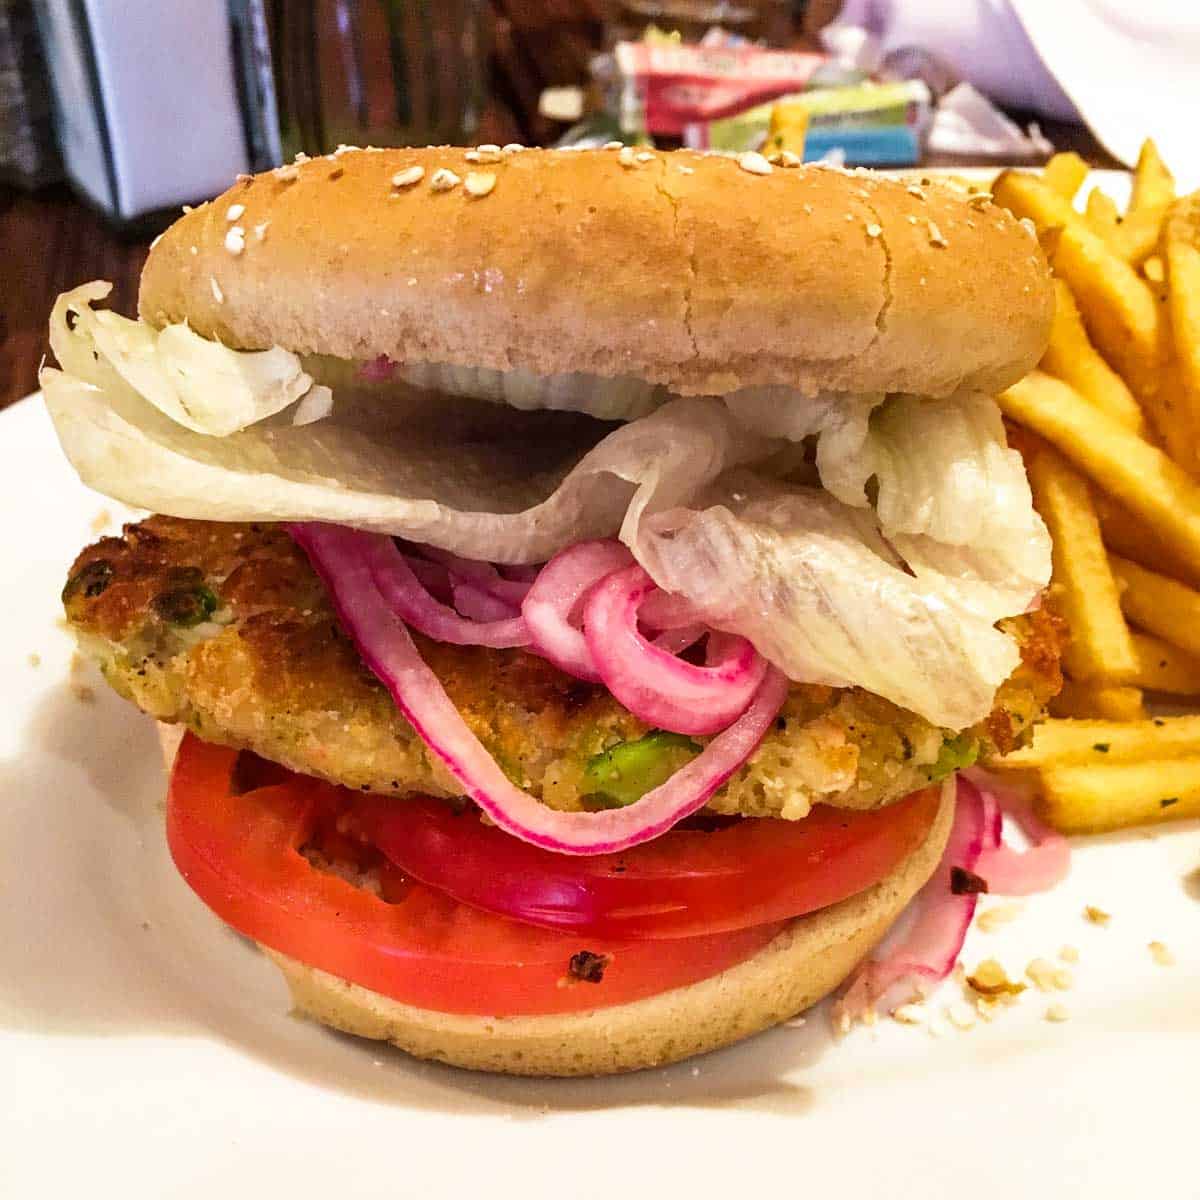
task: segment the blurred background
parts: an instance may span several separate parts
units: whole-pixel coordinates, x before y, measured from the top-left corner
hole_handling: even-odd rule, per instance
[[[1198,156],[1193,132],[1200,61],[1200,5],[1191,0],[1143,0],[1135,12],[1122,0],[695,0],[0,0],[0,405],[34,390],[50,304],[56,293],[91,277],[114,280],[113,307],[131,313],[148,242],[186,205],[217,195],[238,175],[345,145],[469,144],[583,145],[610,141],[780,154],[883,167],[1041,163],[1056,149],[1075,149],[1093,166],[1129,164],[1149,131],[1177,165]]]

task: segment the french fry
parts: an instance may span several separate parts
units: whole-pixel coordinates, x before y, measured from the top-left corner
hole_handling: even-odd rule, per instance
[[[1068,202],[1072,201],[1090,171],[1087,164],[1076,152],[1064,152],[1053,155],[1042,170],[1042,179],[1051,189]]]
[[[1184,696],[1200,695],[1200,656],[1195,656],[1153,635],[1136,632],[1132,635],[1139,668],[1132,681],[1136,686],[1149,690]],[[1195,751],[1200,755],[1200,743]]]
[[[1182,580],[1200,584],[1200,575],[1183,563],[1159,537],[1151,524],[1137,517],[1102,490],[1093,489],[1093,501],[1100,522],[1102,537],[1107,547],[1121,556],[1150,569]]]
[[[1158,245],[1164,216],[1166,211],[1165,207],[1158,209],[1149,209],[1129,213],[1113,228],[1106,239],[1115,253],[1127,262],[1137,266],[1150,256]]]
[[[1106,414],[1089,404],[1070,385],[1036,370],[998,396],[1004,415],[1042,435],[1100,487],[1155,531],[1157,537],[1188,570],[1189,577],[1200,578],[1200,485],[1158,448],[1141,439]]]
[[[1114,555],[1109,560],[1120,591],[1121,606],[1127,617],[1142,628],[1191,653],[1200,655],[1200,592],[1166,576],[1148,570],[1130,561]]]
[[[1129,264],[1115,254],[1105,242],[1086,228],[1066,227],[1047,240],[1056,273],[1067,281],[1077,302],[1089,336],[1106,360],[1118,371],[1142,403],[1157,389],[1157,375],[1165,356],[1164,327],[1159,318],[1158,305],[1150,287]]]
[[[1117,721],[1136,721],[1146,719],[1142,691],[1134,686],[1079,682],[1067,679],[1060,693],[1050,701],[1049,709],[1052,716],[1058,718],[1099,719]]]
[[[1103,545],[1087,482],[1052,450],[1034,456],[1027,468],[1036,506],[1050,530],[1053,547],[1053,585],[1056,607],[1067,623],[1071,637],[1064,654],[1064,664],[1073,678],[1082,681],[1128,682],[1139,667],[1130,634],[1122,613],[1119,594]]]
[[[1165,282],[1166,277],[1163,257],[1158,254],[1151,254],[1142,264],[1142,275],[1151,284],[1157,287]]]
[[[1175,362],[1176,380],[1180,402],[1190,413],[1193,429],[1200,430],[1200,192],[1179,201],[1170,208],[1165,224],[1165,249],[1168,285],[1167,303]]]
[[[1043,370],[1072,385],[1080,394],[1134,432],[1142,435],[1145,428],[1145,419],[1140,407],[1126,384],[1097,351],[1089,339],[1073,295],[1063,279],[1055,279],[1056,309],[1049,342],[1040,364]]]
[[[1175,186],[1173,176],[1161,158],[1156,145],[1152,139],[1146,139],[1142,145],[1133,176],[1129,213],[1135,213],[1150,210],[1165,211],[1175,197]]]
[[[1200,716],[1182,716],[1129,721],[1070,719],[1051,719],[1035,726],[1032,744],[988,763],[990,769],[1011,770],[1040,770],[1067,765],[1097,765],[1187,757],[1200,758]]]
[[[1065,198],[1036,175],[1023,171],[1008,169],[998,175],[992,185],[992,194],[996,203],[1007,208],[1018,218],[1030,218],[1039,229],[1076,225],[1083,227],[1084,219]]]
[[[1110,831],[1135,825],[1200,815],[1200,757],[1192,756],[1161,760],[1098,765],[1053,767],[1041,772],[1041,796],[1037,806],[1041,817],[1064,833],[1090,833]]]
[[[1085,207],[1085,222],[1094,233],[1106,240],[1110,239],[1115,231],[1120,220],[1119,211],[1114,201],[1098,187],[1093,187],[1088,195]]]

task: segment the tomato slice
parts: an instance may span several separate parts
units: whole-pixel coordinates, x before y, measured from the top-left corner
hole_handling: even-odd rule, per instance
[[[234,781],[238,752],[203,742],[189,734],[180,747],[168,792],[167,841],[176,866],[197,895],[229,925],[266,946],[405,1003],[440,1011],[499,1016],[572,1012],[623,1004],[709,977],[753,955],[775,936],[782,925],[766,924],[737,932],[679,939],[666,948],[661,943],[587,937],[531,926],[473,908],[421,883],[392,877],[385,881],[390,902],[331,873],[314,868],[300,851],[331,813],[353,812],[361,797],[306,777],[273,770],[264,785],[239,791]],[[571,960],[583,950],[600,957],[604,971],[589,970],[571,973]]]
[[[557,854],[526,843],[481,820],[475,808],[459,810],[433,799],[371,797],[355,811],[369,840],[407,874],[470,905],[539,926],[593,936],[644,939],[672,939],[739,930],[808,913],[837,902],[872,886],[920,846],[931,826],[938,807],[938,788],[927,788],[879,811],[857,812],[818,806],[802,821],[733,818],[708,831],[677,828],[652,841],[618,854],[582,857]]]

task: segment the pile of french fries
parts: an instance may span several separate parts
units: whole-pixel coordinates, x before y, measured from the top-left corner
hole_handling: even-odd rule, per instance
[[[1098,832],[1152,821],[1200,816],[1200,716],[1149,716],[1144,693],[1186,708],[1186,697],[1200,697],[1200,193],[1177,198],[1173,178],[1150,140],[1142,147],[1125,213],[1096,187],[1075,207],[1089,168],[1076,154],[1055,155],[1040,174],[1005,170],[992,185],[996,202],[1033,221],[1054,269],[1057,308],[1048,348],[1038,368],[998,398],[1025,457],[1036,504],[1055,543],[1050,603],[1066,622],[1070,639],[1064,655],[1065,687],[1028,746],[989,766],[1023,774],[1035,790],[1045,820],[1064,832]]]

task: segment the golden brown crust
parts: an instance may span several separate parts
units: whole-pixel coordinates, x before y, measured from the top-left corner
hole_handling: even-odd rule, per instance
[[[337,625],[324,586],[280,526],[191,521],[159,516],[126,528],[121,538],[104,538],[78,556],[64,594],[68,619],[115,689],[160,720],[183,722],[208,741],[246,748],[301,772],[388,794],[418,790],[453,796],[460,790],[422,743]],[[816,802],[858,809],[875,808],[927,784],[945,733],[915,715],[861,690],[794,684],[780,718],[756,752],[709,804],[719,812],[800,817]],[[579,808],[583,769],[590,756],[647,730],[603,688],[582,683],[523,651],[450,646],[419,639],[422,653],[475,734],[521,783],[553,808]],[[976,729],[988,751],[1008,749],[1028,731],[1059,684],[1057,638],[1046,613],[1040,610],[1005,623],[1021,647],[1023,664],[996,696],[996,724]],[[181,628],[163,616],[179,606],[162,600],[199,583],[209,588],[216,606],[211,624]]]
[[[1047,336],[1053,301],[1047,266],[1036,243],[1005,210],[947,189],[813,167],[752,174],[730,159],[687,151],[659,152],[626,168],[615,151],[523,151],[493,163],[470,163],[459,147],[347,152],[245,180],[175,223],[152,252],[143,275],[139,309],[154,324],[187,320],[202,333],[247,349],[280,344],[299,353],[453,363],[548,373],[635,374],[683,393],[722,393],[758,383],[814,389],[948,393],[961,386],[994,390],[1009,385],[1036,362]],[[495,175],[492,192],[473,199],[462,185],[436,192],[430,181],[438,168]],[[418,165],[425,176],[411,187],[392,186],[393,175]],[[232,228],[244,230],[244,249],[234,254],[225,243]]]
[[[953,801],[945,796],[926,842],[877,886],[833,906],[798,919],[753,957],[709,979],[629,1004],[570,1015],[494,1018],[442,1013],[402,1004],[272,951],[266,951],[285,974],[296,1010],[342,1031],[391,1043],[416,1056],[471,1069],[531,1076],[603,1075],[661,1066],[725,1046],[784,1021],[830,994],[880,941],[910,899],[932,874],[945,846],[953,816]]]

